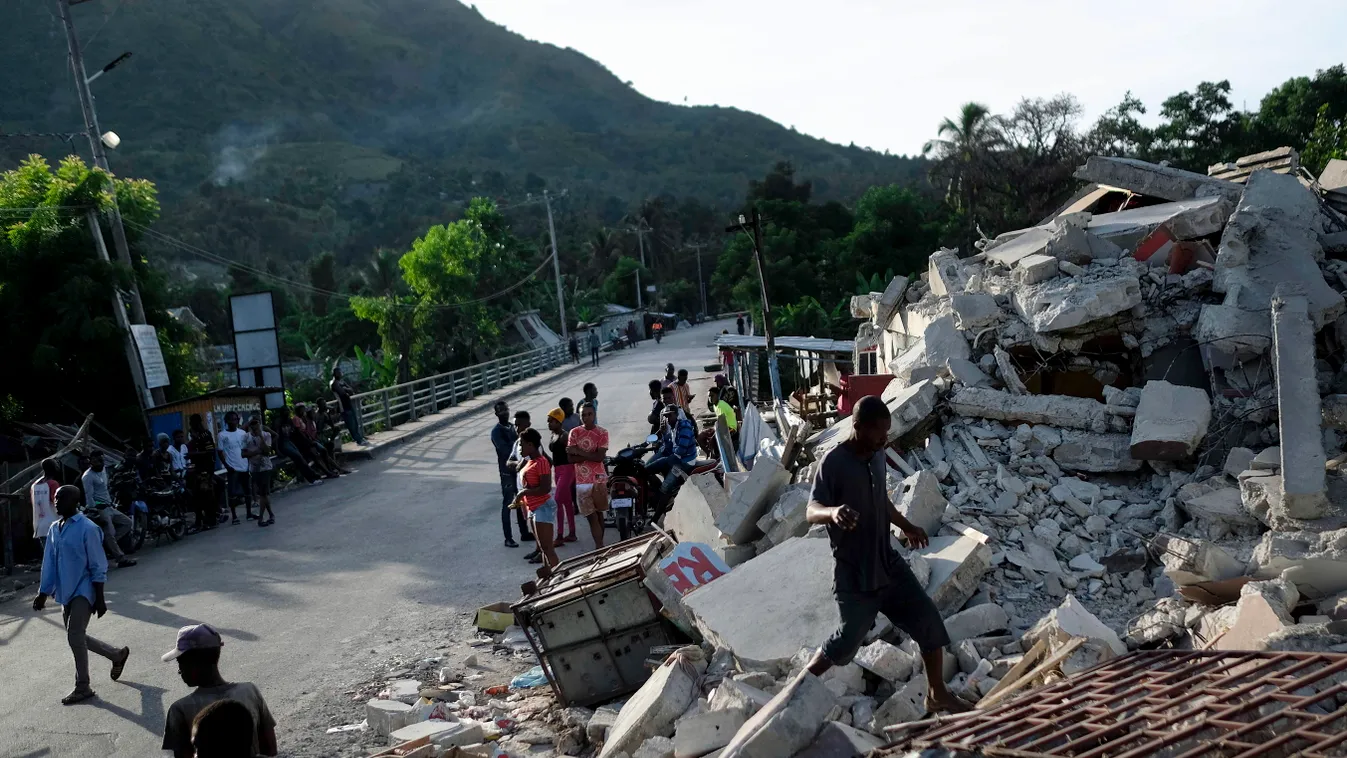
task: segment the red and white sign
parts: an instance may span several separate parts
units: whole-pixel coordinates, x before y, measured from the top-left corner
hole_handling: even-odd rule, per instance
[[[711,547],[703,543],[689,542],[680,542],[669,555],[660,561],[659,567],[669,578],[674,589],[683,595],[728,573],[730,569]]]

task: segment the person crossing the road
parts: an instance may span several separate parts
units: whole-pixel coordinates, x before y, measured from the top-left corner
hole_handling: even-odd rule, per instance
[[[78,487],[67,485],[59,488],[56,494],[56,508],[59,519],[49,527],[44,552],[39,590],[32,604],[33,611],[42,611],[49,596],[63,606],[62,618],[75,664],[75,688],[60,701],[65,705],[72,705],[96,696],[90,685],[87,654],[92,651],[112,661],[111,680],[119,680],[130,653],[128,646],[119,649],[86,634],[91,615],[101,618],[107,611],[104,592],[107,570],[107,559],[102,545],[103,535],[99,527],[78,512],[80,493]]]

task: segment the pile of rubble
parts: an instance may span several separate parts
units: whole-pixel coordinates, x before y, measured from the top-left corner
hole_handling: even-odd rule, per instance
[[[848,418],[805,438],[805,424],[778,403],[779,440],[764,440],[749,472],[694,476],[681,490],[664,526],[679,539],[682,559],[667,545],[641,558],[640,580],[668,621],[697,643],[653,656],[653,673],[628,699],[592,710],[551,705],[533,716],[553,728],[553,752],[606,758],[846,756],[870,751],[923,719],[928,677],[939,676],[960,696],[984,707],[1139,648],[1347,651],[1347,501],[1341,473],[1347,461],[1347,374],[1340,346],[1347,344],[1347,264],[1327,255],[1347,251],[1347,221],[1320,194],[1345,188],[1301,180],[1294,151],[1276,151],[1214,168],[1225,180],[1128,159],[1092,158],[1076,175],[1093,184],[1041,225],[984,240],[974,256],[938,250],[923,276],[853,300],[858,353],[872,351],[893,376],[882,396],[892,415],[889,493],[899,510],[931,535],[928,547],[907,551],[896,529],[892,539],[940,610],[952,640],[943,671],[926,671],[917,648],[880,616],[855,660],[816,679],[802,667],[839,623],[831,586],[833,561],[825,531],[804,520],[813,467],[851,432]],[[508,701],[482,703],[457,695],[447,705],[459,717],[509,717]],[[483,728],[484,744],[460,754],[492,755],[494,734]]]

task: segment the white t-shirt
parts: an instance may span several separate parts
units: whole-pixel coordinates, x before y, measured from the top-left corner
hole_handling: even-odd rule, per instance
[[[35,538],[45,537],[49,531],[50,527],[58,518],[52,499],[52,492],[47,479],[43,476],[30,487],[30,494],[32,503]]]
[[[237,472],[249,472],[249,467],[247,462],[241,454],[248,441],[248,432],[240,428],[233,431],[224,430],[217,434],[217,445],[224,459],[226,466],[230,469]]]
[[[186,470],[188,466],[187,456],[188,454],[188,447],[185,443],[178,447],[170,446],[168,450],[172,460],[172,471],[178,471]]]

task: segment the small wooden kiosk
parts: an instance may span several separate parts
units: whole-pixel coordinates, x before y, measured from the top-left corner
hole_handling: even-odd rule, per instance
[[[283,390],[272,387],[248,387],[232,386],[193,397],[168,403],[147,410],[152,434],[156,436],[161,433],[172,435],[178,428],[188,433],[191,416],[200,414],[205,425],[214,436],[224,429],[224,416],[229,411],[238,412],[243,423],[252,415],[263,412],[265,395]]]

